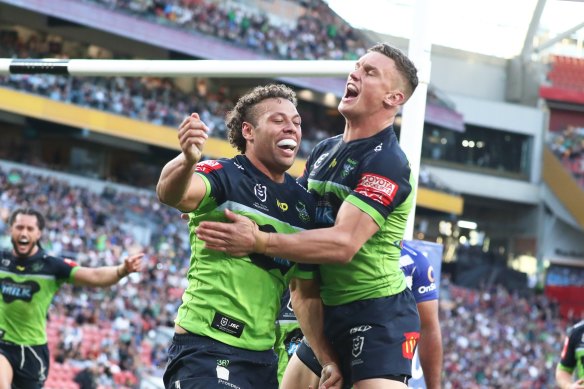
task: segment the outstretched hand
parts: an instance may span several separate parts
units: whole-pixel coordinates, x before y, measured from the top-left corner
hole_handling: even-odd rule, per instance
[[[244,256],[257,251],[258,247],[257,241],[260,234],[257,224],[245,216],[238,215],[227,209],[225,209],[225,216],[232,223],[223,222],[202,221],[196,229],[197,237],[205,242],[205,248],[225,252],[233,256],[238,257]]]
[[[123,266],[124,266],[124,270],[126,275],[134,272],[138,272],[141,270],[142,266],[142,259],[144,255],[144,253],[138,253],[140,254],[135,254],[126,258],[125,258]]]

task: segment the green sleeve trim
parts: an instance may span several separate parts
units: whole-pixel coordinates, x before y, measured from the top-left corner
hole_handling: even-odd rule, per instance
[[[211,192],[211,185],[207,177],[204,175],[200,173],[195,173],[197,174],[202,178],[206,189],[205,194],[202,200],[201,199],[201,204],[207,200],[210,196]]]
[[[385,222],[385,218],[375,209],[354,195],[350,195],[344,200],[352,204],[364,212],[371,216],[380,228]]]
[[[75,266],[71,271],[68,280],[69,283],[73,283],[75,279],[74,275],[80,268],[80,266]]]
[[[559,369],[566,372],[571,373],[569,374],[573,373],[574,369],[575,368],[572,368],[565,366],[560,363],[559,362],[558,367]]]

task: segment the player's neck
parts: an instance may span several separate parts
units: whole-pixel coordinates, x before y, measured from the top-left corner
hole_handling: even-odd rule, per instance
[[[380,120],[373,118],[368,118],[366,117],[362,119],[350,120],[346,121],[345,129],[343,135],[343,140],[346,142],[367,138],[375,135],[382,131],[389,126],[393,124],[394,118],[385,118],[385,120]]]

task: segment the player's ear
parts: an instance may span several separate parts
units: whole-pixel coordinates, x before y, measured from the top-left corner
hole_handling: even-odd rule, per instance
[[[242,134],[245,140],[252,140],[254,136],[253,130],[254,128],[252,124],[248,122],[243,122],[242,125]]]
[[[398,106],[404,104],[405,100],[405,96],[403,92],[399,90],[393,90],[395,91],[388,92],[385,96],[384,100],[384,104],[394,107],[394,106]]]

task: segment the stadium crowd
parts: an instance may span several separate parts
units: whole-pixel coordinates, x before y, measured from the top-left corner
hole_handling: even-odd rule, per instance
[[[358,32],[336,15],[324,1],[297,2],[303,9],[303,13],[293,20],[281,20],[286,15],[278,15],[278,21],[273,15],[254,8],[248,3],[244,7],[228,2],[218,2],[199,0],[166,1],[116,0],[92,0],[96,3],[117,11],[132,14],[164,25],[183,29],[190,32],[214,36],[240,47],[245,47],[271,57],[296,60],[327,59],[356,59],[365,53],[365,49],[368,45]]]
[[[568,125],[565,129],[558,131],[548,133],[548,143],[551,149],[554,153],[559,158],[566,169],[571,172],[582,188],[584,188],[584,127],[580,127],[572,125]]]
[[[188,233],[177,212],[159,204],[152,192],[99,182],[88,183],[77,177],[17,165],[1,164],[0,169],[0,232],[4,240],[0,244],[7,248],[7,218],[13,209],[25,205],[37,208],[48,217],[42,246],[49,252],[71,258],[86,266],[110,265],[115,258],[137,249],[146,253],[146,268],[143,273],[110,290],[79,289],[69,286],[62,289],[54,300],[50,313],[48,331],[54,359],[47,387],[78,388],[72,381],[78,372],[91,371],[99,387],[139,387],[141,381],[150,376],[162,376],[169,338],[164,336],[171,327],[184,285],[182,280],[189,263]],[[500,287],[477,290],[466,289],[450,284],[447,273],[441,280],[441,323],[444,340],[444,388],[548,388],[553,386],[553,373],[561,347],[562,334],[568,323],[560,318],[554,304],[541,295],[521,296]]]
[[[123,77],[69,77],[50,75],[14,75],[0,76],[0,86],[43,96],[55,100],[93,109],[104,111],[157,125],[177,128],[187,112],[198,112],[211,131],[211,136],[225,139],[227,130],[224,123],[224,114],[233,107],[234,98],[228,86],[213,81],[213,87],[206,85],[212,81],[203,81],[189,93],[184,92],[170,79],[150,77],[131,78]],[[68,58],[74,55],[63,48],[73,46],[62,42],[61,38],[38,33],[22,38],[17,31],[4,31],[0,36],[0,57],[29,58]],[[299,155],[306,157],[316,142],[334,134],[331,125],[319,120],[312,115],[309,108],[301,104],[299,108],[303,116],[303,141]],[[76,53],[84,58],[99,58],[102,52],[86,45],[82,46],[73,45]]]

